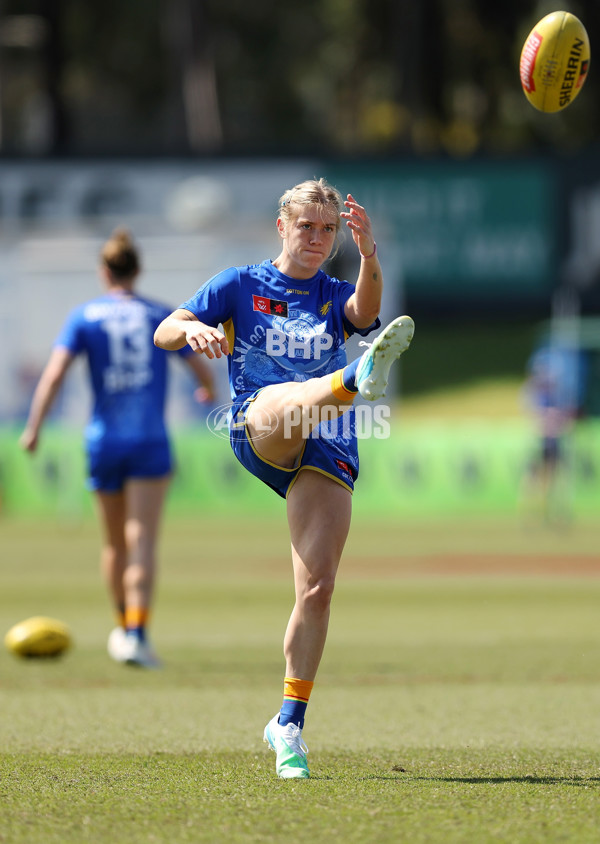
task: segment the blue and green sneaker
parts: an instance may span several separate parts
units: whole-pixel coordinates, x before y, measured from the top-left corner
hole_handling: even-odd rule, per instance
[[[300,778],[308,778],[310,775],[306,760],[308,749],[302,739],[302,731],[297,725],[290,723],[282,727],[278,722],[279,714],[278,712],[265,728],[263,739],[277,755],[276,762],[276,771],[278,776],[285,779]]]
[[[412,319],[408,316],[402,316],[395,319],[382,330],[360,359],[356,374],[356,382],[358,391],[362,397],[370,401],[375,401],[384,396],[387,387],[389,370],[393,362],[404,352],[408,349],[413,336],[415,327]]]

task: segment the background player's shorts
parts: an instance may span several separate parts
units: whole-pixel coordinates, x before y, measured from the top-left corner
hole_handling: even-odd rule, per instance
[[[259,455],[248,436],[245,419],[249,404],[257,397],[258,390],[235,404],[232,408],[230,426],[230,442],[235,455],[245,468],[283,497],[287,496],[300,471],[307,469],[318,471],[341,485],[352,493],[354,489],[354,483],[358,475],[358,458],[357,443],[353,423],[351,435],[343,440],[313,433],[306,441],[297,466],[291,469],[282,468]]]
[[[95,491],[110,492],[120,491],[128,479],[139,479],[160,478],[170,474],[174,465],[168,440],[127,444],[93,444],[87,448],[88,468],[88,488]]]
[[[541,454],[541,460],[544,465],[554,465],[560,462],[562,458],[562,445],[560,439],[557,437],[544,437],[542,441]]]

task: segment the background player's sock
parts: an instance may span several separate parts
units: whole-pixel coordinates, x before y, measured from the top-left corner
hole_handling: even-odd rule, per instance
[[[306,709],[313,686],[313,681],[307,681],[296,678],[290,678],[286,677],[284,680],[284,693],[283,702],[279,716],[279,723],[282,727],[292,722],[302,728],[304,724]]]
[[[149,611],[147,608],[139,607],[127,607],[125,614],[125,624],[127,635],[134,636],[141,641],[145,641],[146,636],[145,629],[148,621]]]

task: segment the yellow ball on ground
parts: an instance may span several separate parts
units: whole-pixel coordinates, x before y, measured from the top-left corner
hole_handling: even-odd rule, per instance
[[[35,616],[20,622],[13,626],[7,633],[5,637],[5,645],[9,651],[18,656],[35,658],[46,657],[56,657],[72,646],[72,639],[70,631],[67,625],[58,620],[44,616]]]

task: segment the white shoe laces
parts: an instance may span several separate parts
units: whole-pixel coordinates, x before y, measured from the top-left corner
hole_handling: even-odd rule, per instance
[[[282,737],[292,751],[300,755],[305,756],[308,751],[308,748],[302,739],[302,732],[300,726],[290,723],[283,727],[282,728]]]

